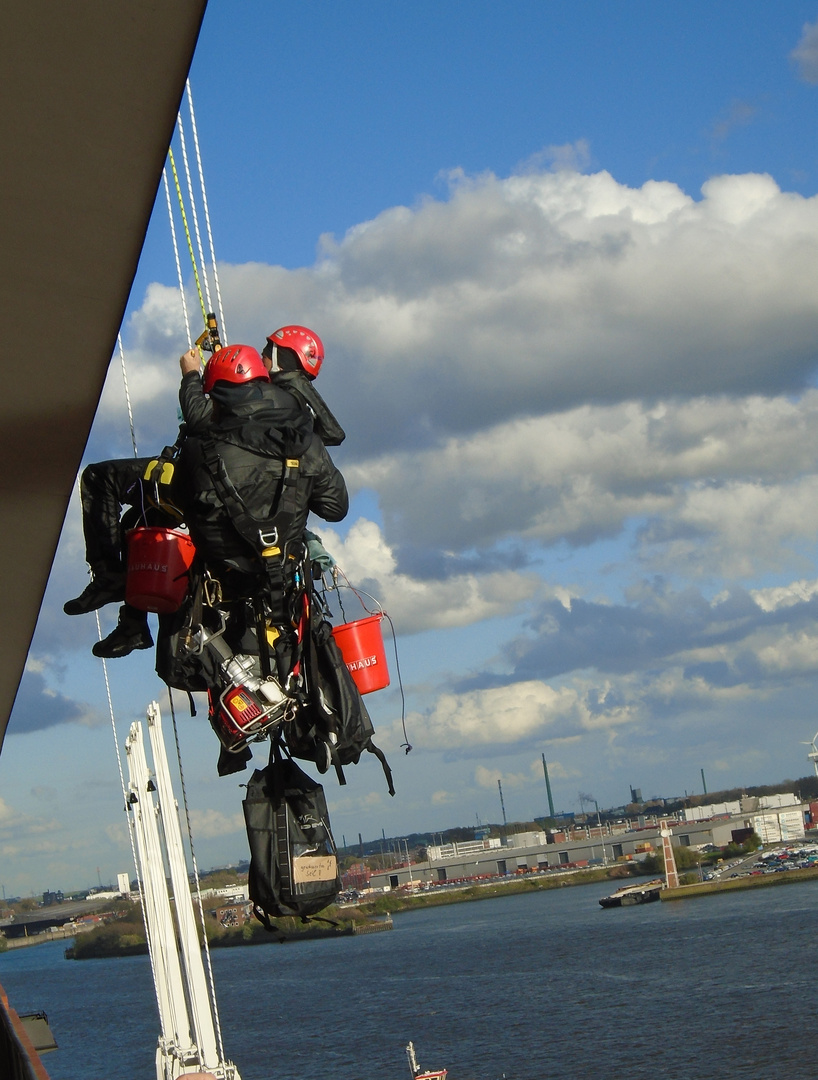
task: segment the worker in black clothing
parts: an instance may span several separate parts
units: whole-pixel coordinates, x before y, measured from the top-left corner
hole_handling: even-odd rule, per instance
[[[311,511],[328,521],[340,521],[348,511],[348,496],[342,475],[332,463],[321,439],[313,431],[312,418],[302,402],[287,390],[267,385],[270,378],[257,351],[244,346],[224,348],[209,360],[201,386],[213,405],[212,417],[199,434],[189,434],[181,447],[173,490],[199,554],[210,568],[248,571],[257,554],[234,524],[235,504],[226,500],[214,477],[213,450],[226,471],[230,483],[249,518],[263,522],[270,518],[274,507],[282,501],[283,484],[292,487],[286,517],[277,528],[276,545],[283,553],[302,543],[307,517]]]
[[[126,544],[124,535],[137,524],[167,524],[167,520],[155,508],[141,505],[143,494],[142,479],[152,459],[133,458],[106,461],[89,465],[82,473],[80,488],[86,557],[92,573],[92,580],[79,596],[63,605],[65,613],[71,615],[85,614],[112,602],[123,602],[125,598],[126,566],[125,561]],[[92,651],[97,657],[110,658],[126,655],[135,650],[150,648],[153,644],[145,613],[125,604],[120,611],[119,621],[113,633],[93,646]],[[121,517],[123,506],[134,507],[138,512]]]
[[[204,372],[203,387],[213,403],[213,418],[200,435],[189,435],[182,444],[174,478],[174,497],[184,514],[202,572],[218,582],[217,618],[223,619],[220,630],[211,620],[210,627],[221,639],[222,656],[257,657],[262,676],[271,675],[288,694],[306,688],[301,672],[302,650],[311,648],[311,574],[304,528],[310,511],[329,521],[340,521],[349,510],[345,481],[312,428],[312,419],[303,403],[286,391],[270,394],[267,371],[259,354],[250,348],[231,347],[214,354]],[[231,757],[237,746],[244,752],[241,725],[238,745],[235,718],[225,726],[224,710],[219,703],[223,687],[218,678],[209,682],[210,721],[222,742],[221,774],[244,764]],[[286,418],[285,400],[295,404]]]
[[[344,441],[345,432],[313,385],[323,363],[324,349],[321,340],[312,330],[299,325],[286,325],[268,336],[262,355],[270,377],[270,386],[263,391],[274,397],[279,390],[285,390],[294,395],[306,405],[312,415],[314,430],[325,446],[338,446]],[[180,400],[182,414],[188,434],[198,434],[211,422],[213,407],[206,397],[200,374],[200,360],[196,349],[191,349],[180,358],[182,377]]]
[[[92,581],[79,596],[63,605],[67,615],[83,614],[125,599],[125,533],[137,523],[162,525],[179,523],[168,520],[154,507],[145,506],[142,480],[152,459],[117,459],[87,466],[81,478],[81,495],[87,560],[92,570]],[[346,435],[312,384],[322,364],[325,353],[319,336],[305,327],[290,324],[269,335],[262,357],[272,379],[263,385],[262,393],[278,409],[277,418],[285,418],[293,408],[292,396],[308,408],[314,428],[325,445],[339,445]],[[199,353],[192,348],[179,359],[183,377],[179,396],[187,432],[200,434],[212,422],[214,401],[206,397],[216,379],[205,388],[199,373]],[[115,630],[91,649],[99,657],[116,658],[153,645],[146,613],[123,603]],[[138,512],[121,518],[122,505],[135,507]]]

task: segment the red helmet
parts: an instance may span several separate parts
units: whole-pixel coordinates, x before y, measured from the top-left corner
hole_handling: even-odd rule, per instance
[[[204,371],[203,386],[205,393],[210,393],[217,380],[232,383],[243,383],[260,377],[269,381],[269,376],[261,356],[255,348],[244,345],[231,345],[219,349],[208,361]]]
[[[274,346],[292,349],[297,354],[300,365],[308,376],[316,377],[321,367],[324,357],[324,348],[319,336],[306,327],[298,325],[288,325],[277,330],[266,339]]]

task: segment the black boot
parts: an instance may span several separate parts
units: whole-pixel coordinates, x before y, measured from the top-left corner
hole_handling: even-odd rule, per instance
[[[69,615],[75,615],[84,614],[95,610],[111,602],[122,602],[125,598],[125,574],[121,571],[100,570],[94,573],[92,581],[78,597],[64,604],[64,612]]]
[[[92,652],[96,657],[109,659],[123,657],[136,650],[143,650],[153,647],[153,640],[148,625],[146,613],[126,605],[120,608],[118,623],[111,633],[92,647]]]

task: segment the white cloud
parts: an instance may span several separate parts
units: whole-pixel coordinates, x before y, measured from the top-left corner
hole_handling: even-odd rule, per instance
[[[806,83],[818,84],[818,23],[806,23],[803,27],[801,37],[797,46],[790,54],[796,65],[800,76]]]
[[[394,208],[336,238],[325,238],[317,265],[296,271],[257,264],[222,267],[232,340],[259,343],[276,324],[295,320],[316,326],[329,350],[318,386],[349,434],[334,454],[354,490],[375,493],[383,524],[361,518],[344,533],[318,525],[328,547],[353,582],[378,596],[402,634],[431,629],[452,631],[451,672],[461,672],[468,652],[456,631],[486,621],[492,667],[434,689],[434,676],[411,679],[412,739],[423,752],[480,759],[483,780],[521,778],[535,744],[560,755],[549,767],[552,780],[566,782],[590,771],[583,755],[593,743],[606,763],[621,753],[659,760],[658,739],[677,745],[681,729],[723,761],[750,713],[760,728],[763,709],[798,710],[788,679],[806,687],[817,671],[809,605],[817,590],[809,557],[818,521],[818,391],[809,388],[815,370],[818,299],[812,284],[818,241],[818,201],[782,192],[769,175],[715,176],[696,201],[671,182],[628,188],[603,172],[584,177],[551,155],[557,171],[542,171],[531,161],[511,178],[453,176],[447,199]],[[159,449],[175,433],[177,358],[183,346],[174,291],[155,286],[132,322],[129,371],[141,446]],[[756,587],[751,593],[725,589],[717,604],[691,588],[669,596],[639,580],[649,573],[707,581],[714,592],[736,578]],[[350,790],[332,811],[349,816],[384,808],[383,794],[360,797]],[[30,727],[42,725],[47,688],[35,666],[29,673]],[[213,811],[196,826],[208,836],[229,835],[242,829],[239,816]],[[118,406],[114,372],[102,408],[111,431]],[[626,535],[610,559],[623,561],[606,579],[607,541]],[[82,720],[83,707],[62,701],[64,720]],[[429,800],[440,802],[441,779],[430,776]],[[518,755],[505,772],[489,754]],[[75,512],[70,535],[75,553],[81,544]]]
[[[470,570],[450,560],[434,590],[403,565],[405,545],[440,553],[488,552],[507,538],[518,544],[585,544],[618,534],[629,520],[647,520],[638,542],[650,568],[750,578],[761,569],[807,572],[792,551],[814,529],[818,394],[803,389],[815,366],[818,299],[810,284],[818,246],[818,201],[783,192],[768,175],[717,176],[707,181],[697,202],[672,183],[652,181],[632,189],[603,172],[584,176],[558,162],[557,171],[524,170],[509,178],[452,176],[448,199],[393,208],[325,243],[316,266],[295,271],[258,264],[222,267],[222,281],[234,340],[260,342],[275,323],[296,318],[319,328],[329,351],[319,386],[350,434],[337,456],[352,487],[375,490],[385,517],[383,533],[364,521],[353,529],[339,560],[355,580],[375,580],[406,630],[462,625],[514,610],[532,587],[531,576],[501,564]],[[155,284],[129,325],[136,359],[131,384],[142,445],[159,447],[173,436],[181,333],[176,290]]]
[[[456,180],[447,201],[427,200],[415,208],[395,207],[350,230],[341,240],[325,239],[322,257],[315,267],[294,271],[257,264],[222,267],[222,287],[231,316],[232,338],[258,344],[278,321],[296,318],[319,329],[329,350],[320,385],[350,434],[348,451],[358,457],[398,444],[436,442],[450,434],[474,432],[518,416],[544,415],[593,400],[608,403],[655,396],[769,392],[801,386],[814,364],[818,301],[810,285],[818,237],[818,201],[782,192],[769,176],[752,174],[712,178],[696,202],[672,183],[651,181],[636,189],[618,183],[606,172],[586,175],[564,170],[499,178],[490,175]],[[172,329],[173,291],[155,288],[134,320],[136,348],[152,366],[146,377],[158,397],[175,381],[179,341]]]
[[[0,829],[12,827],[18,819],[16,812],[0,796]]]
[[[800,580],[783,586],[755,589],[751,591],[751,595],[762,610],[766,612],[775,611],[783,607],[790,607],[808,600],[818,594],[818,580]]]
[[[358,519],[343,541],[332,529],[322,529],[321,534],[325,544],[347,576],[356,586],[373,590],[378,600],[398,625],[402,634],[410,634],[424,629],[466,626],[492,617],[510,614],[537,591],[539,580],[535,575],[505,572],[457,575],[445,581],[420,581],[396,570],[396,560],[379,527],[367,519]]]
[[[394,453],[346,470],[350,483],[378,491],[389,534],[415,544],[441,546],[455,551],[494,544],[514,535],[548,544],[564,539],[580,544],[618,533],[629,518],[641,518],[662,523],[643,532],[640,543],[668,567],[678,567],[683,559],[689,572],[750,576],[762,566],[778,568],[787,562],[783,544],[814,535],[818,524],[818,480],[813,472],[818,455],[818,393],[809,390],[797,402],[781,397],[724,398],[579,408],[562,414],[509,422],[470,437],[452,438],[439,448]],[[363,550],[362,570],[375,553]]]
[[[190,816],[194,835],[202,839],[207,839],[240,833],[244,830],[244,820],[241,812],[230,815],[226,815],[220,811],[211,808],[204,810],[191,809]]]
[[[555,688],[545,683],[531,680],[493,689],[470,691],[462,694],[442,693],[427,717],[411,716],[411,728],[416,746],[439,749],[512,744],[536,737],[541,739],[597,729],[608,729],[637,720],[638,715],[633,706],[618,704],[608,709],[590,710],[581,688]]]
[[[445,805],[453,803],[457,801],[457,797],[453,791],[444,789],[432,793],[430,801],[434,805]]]
[[[502,782],[508,788],[519,788],[527,786],[530,782],[530,777],[523,773],[511,773],[478,765],[475,770],[475,783],[480,787],[495,790],[498,786],[498,781]]]

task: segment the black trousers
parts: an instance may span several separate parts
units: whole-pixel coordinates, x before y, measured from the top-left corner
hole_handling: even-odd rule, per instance
[[[139,523],[145,513],[146,519],[149,508],[142,506],[143,491],[140,481],[151,459],[130,458],[100,462],[88,465],[81,476],[81,501],[87,561],[96,574],[102,571],[124,571],[126,565],[124,536],[127,529]],[[122,506],[134,507],[135,512],[122,517]]]

